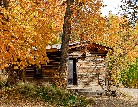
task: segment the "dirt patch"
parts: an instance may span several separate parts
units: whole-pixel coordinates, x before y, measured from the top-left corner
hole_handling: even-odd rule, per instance
[[[138,107],[138,102],[129,100],[130,99],[126,100],[122,99],[123,98],[112,97],[108,97],[102,98],[103,97],[99,98],[94,98],[94,100],[96,104],[90,107]]]

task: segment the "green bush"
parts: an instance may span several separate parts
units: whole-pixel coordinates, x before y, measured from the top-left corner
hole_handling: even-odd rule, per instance
[[[138,88],[138,57],[136,60],[136,64],[131,64],[128,69],[121,71],[120,78],[120,82],[126,87],[131,87]]]
[[[84,107],[89,104],[93,104],[93,100],[91,99],[85,99],[87,98],[83,96],[79,96],[74,93],[68,91],[64,89],[61,89],[57,87],[50,85],[46,85],[38,86],[34,84],[28,83],[20,83],[19,85],[18,83],[17,89],[18,87],[18,92],[26,97],[32,97],[33,95],[33,98],[41,98],[43,101],[48,102],[53,105],[60,106],[65,106],[69,107],[74,106],[82,106]]]
[[[15,85],[8,87],[5,86],[7,79],[4,78],[6,77],[1,77],[0,80],[0,87],[4,87],[1,89],[4,89],[7,94],[11,96],[12,95],[17,94],[21,95],[25,98],[33,98],[34,100],[38,98],[39,99],[43,100],[44,102],[48,102],[50,104],[58,107],[62,106],[67,107],[75,107],[73,106],[80,107],[84,107],[90,104],[94,104],[93,99],[87,99],[87,98],[83,96],[79,96],[79,95],[73,92],[65,90],[66,89],[62,89],[58,87],[51,85],[47,83],[44,83],[40,85],[38,85],[35,83],[31,82],[27,82],[23,83],[24,82],[19,82]]]
[[[18,90],[19,93],[25,95],[25,97],[32,97],[30,96],[34,97],[36,90],[36,89],[33,83],[25,82],[27,83],[19,82],[17,86]]]

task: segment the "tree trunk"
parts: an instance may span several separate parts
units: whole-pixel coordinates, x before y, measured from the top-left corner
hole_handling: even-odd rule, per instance
[[[17,81],[17,72],[13,69],[14,65],[11,65],[13,66],[8,66],[10,67],[6,68],[7,73],[8,71],[8,77],[7,81],[6,86],[10,86],[14,85]]]
[[[9,1],[7,0],[0,0],[0,6],[1,6],[7,9],[8,7],[8,5]]]
[[[73,4],[74,0],[67,0],[67,6],[64,18],[63,31],[62,39],[61,54],[61,59],[60,74],[60,82],[63,87],[66,88],[68,80],[67,81],[68,75],[68,68],[69,52],[69,43],[71,32],[71,17],[73,10],[72,12],[71,7]]]
[[[7,73],[8,71],[8,77],[7,81],[6,86],[10,86],[15,85],[18,81],[19,80],[23,82],[25,82],[25,69],[22,70],[18,69],[14,69],[14,65],[11,66],[8,66],[10,67],[6,68]]]
[[[20,81],[25,82],[25,72],[26,74],[25,69],[21,70],[18,70],[18,74],[17,72],[18,75],[17,75]]]

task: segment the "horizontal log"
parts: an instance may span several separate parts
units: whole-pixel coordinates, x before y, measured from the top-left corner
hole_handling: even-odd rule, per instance
[[[43,69],[47,69],[45,70],[50,69],[57,69],[61,66],[56,65],[58,66],[54,65],[56,66],[51,65],[49,66],[43,66],[42,70]]]
[[[56,56],[49,56],[51,57],[47,57],[51,60],[56,59],[60,59],[62,57],[58,56],[54,57]]]
[[[59,50],[56,48],[52,48],[50,49],[46,49],[46,52],[57,52]]]
[[[61,51],[58,51],[54,52],[46,52],[47,55],[55,54],[56,55],[60,55],[61,53]]]
[[[46,65],[60,65],[60,62],[50,62]]]
[[[59,62],[61,58],[56,58],[52,57],[54,58],[49,58],[49,60],[54,60],[55,62]]]
[[[33,69],[27,69],[24,71],[34,71],[34,67]]]

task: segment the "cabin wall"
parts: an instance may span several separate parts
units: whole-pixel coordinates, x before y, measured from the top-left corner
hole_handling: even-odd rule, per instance
[[[69,46],[70,59],[71,58],[73,58],[75,60],[72,62],[76,64],[73,64],[73,69],[74,71],[74,68],[77,73],[77,74],[73,72],[73,80],[75,76],[75,81],[73,84],[82,85],[92,85],[94,81],[97,81],[97,85],[98,83],[99,85],[101,80],[104,81],[106,73],[106,65],[104,57],[105,57],[108,51],[107,47],[98,45],[96,44],[92,44],[88,46],[86,45],[73,45]],[[41,65],[41,69],[38,69],[38,68],[33,65],[26,68],[26,77],[33,77],[37,78],[41,77],[45,78],[45,81],[54,82],[55,82],[55,77],[57,77],[59,73],[60,61],[60,57],[61,51],[57,49],[49,49],[49,52],[47,52],[47,55],[49,59],[49,63]],[[72,77],[70,74],[69,76],[70,81],[72,81]],[[86,50],[84,51],[82,51],[85,46]],[[36,71],[38,70],[42,72],[41,73]],[[69,72],[72,71],[71,69]],[[84,52],[88,51],[87,52],[87,53]],[[37,68],[37,70],[35,69]]]
[[[47,55],[49,59],[49,63],[45,64],[43,64],[42,63],[41,68],[38,69],[36,66],[32,65],[33,66],[28,66],[26,69],[26,77],[29,78],[33,78],[31,77],[38,78],[44,78],[46,82],[47,81],[50,82],[54,82],[57,75],[58,75],[58,71],[60,66],[60,51],[55,51],[57,52],[47,52]]]
[[[42,68],[42,74],[44,79],[45,77],[45,80],[51,82],[55,82],[56,79],[59,79],[55,77],[57,77],[58,76],[60,64],[60,53],[62,52],[58,51],[56,52],[48,52],[47,55],[49,59],[49,63],[44,65],[43,63]]]
[[[98,55],[99,54],[94,54],[86,53],[86,58],[84,60],[80,59],[78,59],[77,66],[77,71],[78,81],[78,85],[86,86],[84,85],[91,86],[93,84],[99,84],[99,83],[101,80],[102,78],[102,82],[103,82],[105,78],[106,68],[105,58]]]
[[[100,78],[104,79],[105,78],[106,68],[105,58],[100,55],[102,54],[92,54],[87,52],[86,55],[86,57],[84,58],[80,56],[83,53],[75,52],[71,54],[74,55],[69,57],[71,57],[75,56],[77,61],[76,62],[76,71],[77,77],[76,75],[77,81],[77,85],[92,85],[93,83],[93,81],[97,81],[97,85],[98,83]],[[59,51],[57,52],[51,52],[47,53],[47,55],[49,58],[49,62],[50,63],[41,65],[42,76],[45,80],[46,81],[50,82],[54,82],[55,81],[55,77],[58,75],[59,71],[58,72],[60,65],[60,53]],[[35,66],[31,65],[33,66],[28,66],[26,69],[26,77],[30,77],[41,78],[41,76],[38,75],[38,77],[37,76],[35,72]],[[69,71],[70,72],[69,79],[72,78],[73,74],[71,69],[74,69],[69,67]],[[98,77],[99,76],[101,77]]]

